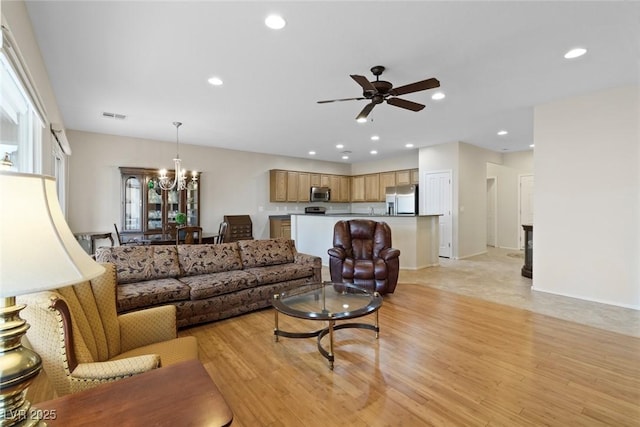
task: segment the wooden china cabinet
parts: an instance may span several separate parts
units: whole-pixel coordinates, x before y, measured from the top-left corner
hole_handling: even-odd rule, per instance
[[[155,169],[120,167],[121,177],[121,233],[131,237],[157,234],[161,234],[169,223],[174,223],[177,213],[186,213],[188,226],[200,226],[200,173],[197,173],[197,181],[191,181],[191,173],[187,172],[188,185],[186,190],[181,191],[171,190],[167,191],[161,190],[158,182],[159,172]]]

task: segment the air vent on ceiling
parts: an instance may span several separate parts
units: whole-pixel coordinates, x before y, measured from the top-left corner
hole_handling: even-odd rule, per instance
[[[126,118],[126,115],[108,112],[104,112],[102,113],[103,117],[104,117],[116,119],[123,120]]]

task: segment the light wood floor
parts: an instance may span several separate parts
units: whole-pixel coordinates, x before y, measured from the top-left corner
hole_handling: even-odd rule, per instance
[[[518,309],[423,286],[403,284],[400,292],[387,298],[380,312],[381,334],[377,341],[371,331],[344,329],[336,332],[336,359],[334,371],[329,370],[326,360],[317,352],[315,339],[282,339],[276,344],[272,338],[273,314],[271,309],[182,331],[181,335],[194,335],[199,339],[202,361],[235,413],[234,426],[503,425],[640,425],[640,339],[598,329]],[[281,315],[281,329],[314,330],[318,323],[293,319],[284,322]]]
[[[387,296],[380,311],[381,337],[376,341],[373,331],[345,329],[336,332],[335,369],[331,372],[326,361],[317,351],[315,339],[281,339],[277,344],[273,339],[273,310],[269,309],[218,322],[181,330],[180,335],[195,335],[199,340],[201,360],[234,411],[234,426],[295,426],[542,425],[593,425],[640,426],[640,339],[418,284],[403,283],[394,295]],[[316,330],[320,323],[280,317],[280,328],[288,330]],[[32,393],[32,402],[49,398],[38,386]]]

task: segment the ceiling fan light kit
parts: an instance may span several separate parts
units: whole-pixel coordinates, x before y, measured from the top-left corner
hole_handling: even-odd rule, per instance
[[[320,101],[317,103],[325,103],[358,100],[370,100],[370,103],[365,106],[360,113],[356,116],[356,120],[361,123],[366,122],[367,118],[375,106],[384,102],[390,105],[416,112],[424,109],[425,105],[397,97],[397,96],[422,91],[439,87],[441,83],[435,78],[431,78],[402,86],[395,88],[389,81],[380,80],[380,76],[385,70],[384,66],[379,65],[371,68],[371,71],[376,78],[376,81],[369,81],[366,77],[359,75],[350,75],[351,78],[362,87],[363,91],[362,97],[352,98],[348,98]]]

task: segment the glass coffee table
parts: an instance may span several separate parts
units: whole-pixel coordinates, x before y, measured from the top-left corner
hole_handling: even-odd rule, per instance
[[[275,318],[274,338],[277,343],[279,336],[290,338],[302,338],[317,337],[317,346],[319,351],[329,362],[330,370],[334,365],[334,331],[346,328],[357,328],[373,330],[377,339],[379,334],[378,311],[382,304],[382,296],[377,292],[371,292],[352,284],[324,282],[304,285],[289,291],[274,295],[272,303],[274,308]],[[328,321],[327,327],[311,332],[290,332],[279,329],[278,319],[279,313],[289,316],[309,320]],[[367,315],[375,313],[375,323],[343,323],[336,325],[336,321],[354,319]],[[330,343],[328,352],[322,345],[321,339],[328,334]]]

